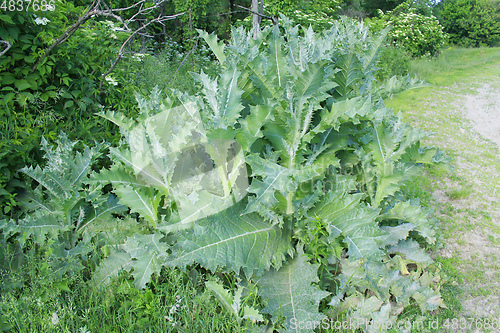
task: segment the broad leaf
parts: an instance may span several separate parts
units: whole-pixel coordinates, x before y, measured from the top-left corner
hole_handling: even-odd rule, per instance
[[[408,200],[407,202],[400,202],[395,205],[392,209],[385,213],[380,216],[380,219],[396,220],[400,220],[405,221],[411,223],[415,226],[415,230],[419,232],[429,243],[433,244],[436,240],[434,227],[430,220],[427,218],[427,214],[425,214],[419,206],[412,205]]]
[[[197,31],[200,35],[207,43],[216,56],[220,63],[222,65],[225,61],[226,57],[224,53],[224,44],[223,42],[219,43],[217,41],[217,36],[215,33],[211,34],[208,34],[207,32],[197,29],[196,28]]]
[[[12,220],[2,226],[2,228],[7,237],[19,233],[20,235],[18,239],[23,248],[27,240],[31,237],[38,244],[44,244],[47,237],[51,239],[56,239],[60,232],[65,231],[70,229],[70,225],[66,225],[61,221],[64,220],[56,215],[36,215],[34,216],[30,215],[23,219],[16,222]]]
[[[93,276],[92,280],[95,285],[105,285],[109,283],[110,279],[116,276],[123,270],[127,270],[131,268],[131,263],[132,259],[128,253],[123,252],[113,251],[109,256],[105,258],[97,269]]]
[[[241,216],[245,201],[243,201],[215,215],[196,221],[192,229],[183,231],[178,235],[179,241],[174,247],[174,251],[166,263],[167,265],[184,267],[196,262],[213,271],[220,267],[228,271],[238,272],[242,267],[249,276],[264,271],[272,265],[280,267],[286,253],[290,251],[290,231],[266,223],[260,216],[254,213]]]
[[[136,234],[133,236],[128,238],[122,248],[129,254],[132,259],[129,264],[133,269],[132,274],[134,277],[134,282],[138,288],[145,288],[153,273],[159,273],[161,266],[164,262],[164,258],[169,245],[161,241],[163,234],[159,233],[147,235]]]
[[[344,238],[344,242],[348,244],[348,251],[347,253],[352,260],[380,256],[382,253],[376,241],[382,234],[376,219],[379,214],[379,210],[365,207],[359,203],[361,195],[349,195],[342,191],[338,191],[329,194],[314,208],[309,213],[310,216],[315,216],[326,221],[329,234],[329,239],[332,241],[336,238],[342,235]]]
[[[120,185],[117,186],[115,191],[120,200],[121,203],[131,208],[132,212],[138,213],[146,220],[154,226],[158,223],[158,206],[161,196],[154,193],[154,190],[150,188],[137,188]]]
[[[257,283],[260,288],[260,293],[267,302],[267,306],[261,312],[272,314],[275,319],[279,316],[286,316],[285,324],[286,332],[314,332],[314,328],[326,317],[318,312],[319,302],[331,293],[321,290],[315,285],[318,281],[317,273],[318,265],[312,265],[307,262],[307,258],[304,254],[302,248],[299,248],[295,258],[290,262],[277,271],[273,269],[265,273]],[[305,326],[306,329],[299,328]]]

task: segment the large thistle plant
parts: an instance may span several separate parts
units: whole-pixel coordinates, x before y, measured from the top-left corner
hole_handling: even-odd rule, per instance
[[[264,29],[256,36],[242,28],[233,30],[231,40],[227,45],[217,40],[216,36],[199,31],[220,63],[220,74],[211,78],[203,72],[194,74],[200,91],[193,96],[175,90],[167,98],[155,89],[149,98],[138,98],[140,114],[135,120],[110,111],[100,115],[118,125],[123,135],[122,145],[109,151],[114,165],[87,179],[88,184],[111,184],[120,203],[139,215],[145,231],[136,233],[117,243],[94,275],[95,282],[104,282],[124,268],[131,272],[138,287],[145,287],[153,273],[159,273],[162,266],[184,268],[197,264],[213,272],[217,270],[235,274],[242,283],[233,295],[214,281],[206,284],[239,319],[263,320],[266,313],[268,324],[289,331],[312,332],[314,328],[341,313],[357,319],[362,329],[374,332],[381,324],[395,323],[398,314],[415,302],[423,312],[443,305],[439,292],[439,271],[423,247],[437,242],[433,225],[416,201],[402,196],[401,185],[419,173],[422,163],[445,163],[446,159],[437,149],[421,147],[420,141],[427,134],[408,125],[384,105],[383,97],[417,82],[392,80],[381,86],[374,85],[378,54],[386,34],[371,35],[366,27],[345,19],[334,24],[331,29],[318,33],[292,25],[284,19],[284,25]],[[257,311],[239,304],[244,284],[255,284],[264,306]]]

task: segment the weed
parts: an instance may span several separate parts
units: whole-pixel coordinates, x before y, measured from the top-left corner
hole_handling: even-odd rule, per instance
[[[471,188],[463,187],[459,189],[452,189],[445,192],[452,200],[457,200],[462,199],[467,197],[472,193],[472,189]]]

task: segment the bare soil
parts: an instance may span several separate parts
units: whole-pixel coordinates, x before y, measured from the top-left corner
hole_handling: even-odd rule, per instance
[[[476,89],[476,94],[472,94],[465,96],[464,106],[463,104],[464,115],[471,120],[473,127],[481,136],[494,142],[500,150],[500,90],[498,87],[488,83],[484,83],[483,85]]]

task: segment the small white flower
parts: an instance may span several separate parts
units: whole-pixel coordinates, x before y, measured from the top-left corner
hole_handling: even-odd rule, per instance
[[[106,78],[105,78],[107,82],[111,85],[117,86],[118,84],[118,82],[114,80],[111,76],[106,76]]]
[[[53,325],[57,325],[59,322],[59,318],[57,314],[57,312],[54,312],[52,315],[51,322]]]
[[[145,55],[144,53],[134,53],[136,54],[132,55],[132,58],[137,61],[142,61]]]

